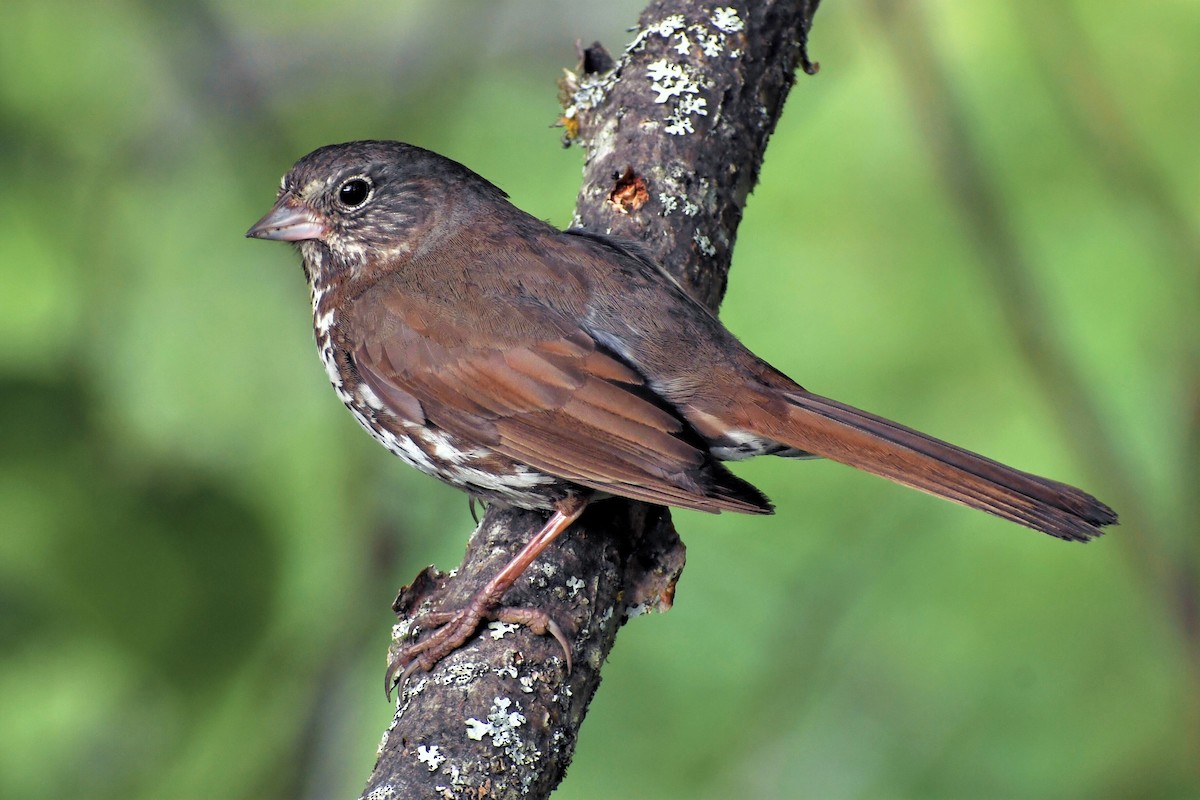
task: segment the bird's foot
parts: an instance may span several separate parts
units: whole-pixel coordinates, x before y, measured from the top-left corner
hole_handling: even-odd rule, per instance
[[[543,550],[578,518],[588,504],[589,495],[570,495],[555,504],[555,509],[544,525],[499,572],[477,591],[463,608],[452,612],[433,612],[419,616],[415,622],[419,627],[436,628],[427,638],[404,649],[389,666],[385,676],[385,691],[389,697],[392,686],[403,685],[416,670],[430,671],[442,659],[466,643],[484,619],[523,625],[539,635],[551,633],[563,649],[568,674],[572,667],[570,646],[561,628],[545,613],[537,609],[500,606],[500,599]],[[406,595],[416,597],[427,591],[433,580],[433,571],[431,567],[420,574],[413,585],[402,591],[393,607],[398,613],[404,608],[412,608],[405,600]]]
[[[405,648],[390,664],[385,674],[385,692],[389,698],[393,687],[404,685],[410,676],[418,670],[429,672],[444,658],[465,644],[473,636],[482,621],[494,621],[525,626],[537,635],[551,634],[562,648],[568,675],[573,667],[570,645],[561,627],[544,612],[537,609],[510,607],[488,608],[485,599],[477,594],[465,607],[453,612],[429,612],[416,618],[415,623],[418,627],[436,629],[426,638]]]

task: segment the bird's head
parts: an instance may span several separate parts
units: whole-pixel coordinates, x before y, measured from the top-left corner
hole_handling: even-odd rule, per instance
[[[329,284],[346,275],[356,279],[374,263],[392,263],[417,249],[442,230],[469,197],[484,193],[504,194],[482,178],[453,161],[426,150],[394,141],[362,141],[325,146],[301,158],[283,178],[274,207],[246,233],[247,237],[296,243],[302,253],[306,274],[314,288]]]

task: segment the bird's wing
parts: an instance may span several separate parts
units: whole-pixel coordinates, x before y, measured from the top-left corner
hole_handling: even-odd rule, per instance
[[[357,373],[388,408],[401,418],[424,420],[473,445],[487,448],[538,470],[610,494],[661,504],[710,511],[770,512],[770,503],[755,489],[726,470],[710,456],[697,434],[673,411],[649,392],[641,376],[563,316],[544,308],[507,308],[508,328],[522,331],[522,336],[491,342],[485,329],[470,337],[454,323],[454,316],[439,316],[436,325],[427,324],[431,310],[397,292],[384,293],[366,316],[373,320],[370,334],[356,337],[361,343],[351,353]]]

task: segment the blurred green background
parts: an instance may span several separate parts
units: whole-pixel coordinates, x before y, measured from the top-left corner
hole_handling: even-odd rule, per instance
[[[741,228],[724,318],[755,350],[806,385],[1030,470],[1086,486],[1121,511],[1123,525],[1097,544],[1074,547],[830,464],[765,460],[738,468],[778,502],[772,519],[676,513],[690,556],[672,613],[633,621],[619,639],[559,798],[1097,798],[1200,797],[1200,666],[1197,539],[1200,476],[1200,7],[1194,2],[930,2],[825,5],[812,35],[820,76],[798,79]],[[579,39],[624,47],[641,2],[168,3],[5,0],[0,28],[0,796],[7,798],[332,798],[358,795],[392,711],[380,694],[394,591],[426,564],[457,565],[471,524],[465,497],[410,470],[367,438],[335,399],[314,352],[306,288],[292,249],[243,240],[295,158],[323,143],[369,137],[408,139],[465,162],[509,191],[520,207],[564,225],[571,217],[582,152],[559,147],[555,82]]]

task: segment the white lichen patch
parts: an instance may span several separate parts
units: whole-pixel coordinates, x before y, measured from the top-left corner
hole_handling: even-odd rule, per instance
[[[585,76],[578,81],[578,87],[572,95],[572,104],[564,110],[564,117],[574,119],[580,111],[587,111],[599,105],[605,98],[608,92],[615,83],[616,77],[614,73],[608,72],[595,75]]]
[[[625,49],[626,54],[633,53],[643,49],[647,40],[651,37],[656,35],[665,38],[669,38],[686,27],[686,18],[681,14],[673,14],[638,32],[634,38]]]
[[[458,663],[451,663],[444,670],[441,684],[447,686],[467,686],[474,682],[487,667],[484,663],[467,661]]]
[[[707,116],[707,100],[701,96],[700,72],[690,65],[671,62],[665,59],[660,59],[647,66],[647,76],[651,82],[651,89],[656,95],[654,103],[666,104],[674,98],[670,105],[671,111],[665,118],[665,132],[672,135],[682,135],[696,131],[690,119],[694,116]]]
[[[736,9],[732,7],[723,7],[714,10],[709,19],[710,23],[719,30],[726,33],[735,33],[743,30],[745,26]]]
[[[430,679],[426,673],[415,679],[411,677],[404,687],[403,692],[398,694],[397,699],[398,705],[402,699],[401,694],[406,698],[414,697],[422,693],[430,684]]]
[[[399,795],[397,789],[391,785],[384,785],[375,788],[369,793],[361,797],[361,800],[395,800]]]
[[[514,701],[505,697],[496,697],[486,721],[471,718],[466,721],[468,738],[481,742],[485,737],[490,737],[493,747],[502,749],[511,764],[527,768],[516,773],[520,775],[523,793],[527,792],[532,784],[538,777],[538,769],[530,768],[541,760],[542,753],[520,736],[520,728],[527,723],[526,717],[517,710],[512,710]]]
[[[701,34],[697,34],[697,43],[706,57],[711,58],[718,56],[725,49],[725,35],[718,33],[714,34],[706,33]]]
[[[661,205],[663,217],[679,211],[687,217],[697,217],[701,211],[701,206],[688,197],[692,193],[705,198],[711,190],[711,182],[702,176],[697,183],[694,175],[676,164],[656,176],[656,183],[663,189],[657,195],[657,199]]]
[[[667,125],[664,129],[668,134],[679,135],[696,132],[690,118],[694,116],[707,116],[707,99],[688,95],[681,98],[673,113],[666,118]]]
[[[519,677],[519,683],[521,687],[521,691],[528,694],[534,692],[533,681],[533,677],[528,675]]]
[[[439,796],[448,797],[454,797],[458,796],[455,792],[468,788],[466,785],[467,781],[463,777],[461,769],[456,764],[452,763],[446,767],[445,772],[449,773],[450,781],[450,786],[441,785],[435,786],[435,791],[439,792]]]
[[[601,74],[580,75],[567,70],[563,85],[570,93],[570,102],[564,110],[563,119],[569,122],[577,119],[580,113],[596,108],[603,102],[628,63],[630,55],[645,50],[648,41],[657,36],[667,40],[683,62],[674,63],[662,58],[648,66],[647,73],[658,104],[671,104],[664,120],[664,130],[671,135],[685,135],[695,132],[694,118],[708,115],[707,100],[700,95],[703,89],[697,68],[686,61],[691,58],[715,58],[727,52],[732,58],[740,55],[740,49],[731,48],[727,37],[744,30],[745,24],[734,7],[723,7],[714,10],[705,21],[688,24],[683,14],[673,14],[638,31],[613,69]]]
[[[567,579],[566,584],[568,591],[568,596],[574,598],[586,585],[585,581],[575,576],[572,576]]]
[[[651,606],[647,603],[637,603],[626,608],[626,617],[630,619],[649,613],[651,610]]]
[[[489,636],[494,640],[498,640],[502,639],[509,634],[517,631],[520,626],[513,623],[498,621],[493,621],[488,624]]]
[[[435,771],[448,759],[440,753],[440,748],[436,745],[429,747],[420,744],[417,749],[417,757],[419,762],[425,764],[431,773]]]
[[[565,69],[564,85],[570,92],[570,99],[563,112],[564,126],[571,124],[578,128],[577,120],[581,112],[589,111],[601,105],[616,82],[620,70],[615,68],[606,72],[581,75]],[[568,142],[575,139],[575,134],[570,134]]]
[[[474,718],[469,718],[466,722],[468,738],[475,741],[480,741],[492,732],[492,728],[491,723],[478,720]]]
[[[689,65],[670,62],[665,59],[660,59],[647,66],[647,75],[651,81],[651,89],[657,93],[655,102],[659,104],[665,103],[672,97],[688,94],[696,94],[700,92],[700,87],[694,71]]]
[[[746,20],[733,5],[710,9],[695,17],[673,14],[639,30],[611,70],[604,73],[584,76],[568,75],[563,85],[572,98],[564,116],[569,121],[605,101],[619,78],[625,78],[643,98],[642,104],[653,103],[661,112],[639,114],[636,123],[642,131],[677,136],[703,134],[722,125],[720,96],[708,76],[711,59],[741,59],[745,42]],[[695,219],[712,203],[710,180],[673,165],[651,173],[651,188],[664,216],[679,213]],[[598,130],[588,130],[583,134],[592,150],[588,162],[607,161],[620,139],[616,115],[607,115]],[[695,244],[704,255],[712,258],[726,244],[720,230],[693,235]],[[634,62],[647,62],[643,73],[629,69]],[[581,224],[577,214],[571,225]]]
[[[387,744],[389,736],[392,730],[395,726],[400,716],[399,712],[394,715],[392,723],[382,736],[377,748],[376,757],[378,758],[383,752]]]
[[[407,640],[413,632],[414,626],[412,619],[402,619],[393,625],[391,635],[393,641]]]
[[[513,743],[517,737],[517,730],[528,721],[519,711],[509,711],[513,704],[511,699],[504,697],[496,697],[486,722],[473,718],[466,720],[468,738],[479,742],[486,736],[491,736],[493,746],[502,747]]]

